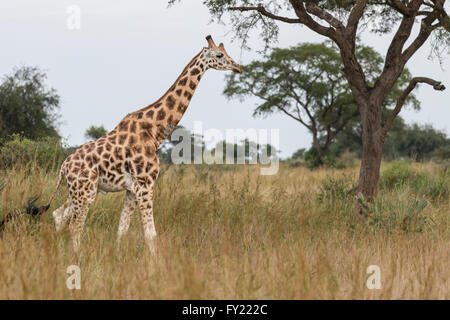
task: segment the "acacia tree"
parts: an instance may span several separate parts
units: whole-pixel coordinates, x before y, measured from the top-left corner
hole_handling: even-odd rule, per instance
[[[254,112],[254,116],[266,116],[276,112],[284,114],[298,122],[309,130],[312,136],[315,159],[314,163],[318,165],[323,164],[323,160],[337,135],[349,125],[354,126],[359,122],[359,113],[357,105],[351,93],[343,72],[341,58],[336,47],[327,42],[320,44],[305,43],[286,49],[276,48],[262,59],[243,66],[244,73],[227,75],[227,85],[224,91],[225,96],[244,98],[248,96],[258,97],[258,105]],[[373,83],[383,67],[383,60],[379,54],[371,48],[366,46],[357,46],[356,53],[363,70],[366,74],[368,83]],[[409,71],[405,69],[402,76],[397,81],[388,97],[384,102],[384,107],[392,106],[400,93],[411,79]],[[411,95],[406,102],[418,108],[418,101]]]
[[[86,139],[95,140],[100,138],[106,135],[107,134],[107,130],[105,129],[103,125],[97,126],[91,125],[90,127],[86,129],[85,133],[85,137]]]
[[[418,83],[427,83],[437,90],[446,89],[440,82],[426,77],[414,77],[399,97],[395,106],[386,121],[382,121],[383,102],[404,70],[406,64],[417,51],[430,39],[434,53],[441,53],[440,49],[450,47],[450,19],[448,15],[448,0],[320,0],[313,1],[291,0],[278,1],[264,0],[204,0],[204,4],[208,7],[213,17],[220,19],[225,13],[229,14],[236,35],[245,41],[251,29],[259,28],[263,40],[268,44],[278,35],[278,23],[297,24],[305,26],[317,33],[332,40],[338,46],[344,67],[344,72],[354,98],[359,108],[361,119],[363,144],[362,159],[358,185],[358,190],[368,201],[374,197],[379,176],[383,142],[396,116],[401,110],[407,97]],[[372,86],[367,82],[366,75],[356,55],[356,47],[359,40],[358,31],[365,27],[375,32],[386,33],[394,31],[394,35],[385,55],[384,68]],[[417,34],[412,35],[413,27],[417,22],[421,24]],[[169,3],[173,3],[177,0],[170,0]]]

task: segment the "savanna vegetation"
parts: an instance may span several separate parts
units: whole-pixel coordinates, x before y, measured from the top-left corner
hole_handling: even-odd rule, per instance
[[[51,213],[67,196],[65,188],[61,189],[49,212],[37,220],[27,217],[8,224],[0,239],[0,298],[52,299],[57,298],[145,298],[240,299],[247,298],[344,299],[445,299],[449,298],[450,219],[449,212],[450,177],[448,167],[431,163],[399,162],[383,163],[379,191],[373,203],[362,202],[370,214],[366,217],[352,214],[351,208],[357,185],[358,167],[342,169],[322,168],[312,171],[304,167],[291,167],[283,163],[277,176],[260,176],[258,166],[250,165],[211,166],[203,165],[164,166],[156,186],[155,203],[155,219],[159,233],[157,258],[149,256],[145,246],[139,213],[133,217],[130,231],[119,250],[116,245],[115,238],[124,195],[120,193],[99,195],[89,214],[81,251],[78,257],[74,254],[69,231],[55,234]],[[56,171],[42,169],[35,160],[0,170],[0,215],[24,205],[24,200],[38,195],[48,199],[56,183]],[[66,287],[66,268],[73,264],[80,265],[82,290],[69,291]],[[377,265],[381,268],[382,290],[369,290],[366,286],[368,265]]]
[[[418,83],[430,84],[437,90],[444,90],[444,85],[433,79],[412,76],[405,64],[429,40],[436,55],[449,46],[449,23],[444,0],[418,1],[281,1],[278,5],[271,1],[204,1],[214,19],[230,19],[233,31],[245,47],[252,30],[258,30],[268,50],[260,58],[243,67],[243,75],[228,75],[224,94],[230,98],[257,97],[254,116],[268,116],[277,112],[307,128],[313,137],[311,147],[297,150],[291,157],[282,160],[277,175],[260,176],[260,165],[174,165],[171,156],[175,143],[166,140],[158,152],[162,165],[154,196],[154,207],[159,249],[156,256],[151,256],[145,246],[139,212],[133,216],[130,231],[119,248],[116,244],[116,235],[124,193],[99,194],[89,213],[80,253],[74,254],[68,230],[55,234],[51,212],[67,198],[67,191],[63,185],[49,211],[38,219],[27,214],[0,227],[0,299],[97,299],[101,298],[194,299],[450,299],[450,161],[450,140],[445,133],[428,125],[408,124],[398,114],[405,107],[421,108],[413,92]],[[48,199],[55,187],[59,165],[76,147],[67,145],[58,132],[60,98],[55,89],[47,86],[45,72],[36,67],[22,67],[3,77],[0,87],[0,219],[25,206],[29,199]],[[277,37],[279,23],[300,24],[330,39],[326,42],[313,44],[295,43],[289,48],[268,48]],[[395,33],[384,57],[362,43],[357,35],[359,25],[381,34]],[[250,146],[273,157],[280,151],[271,146],[245,140],[230,146],[236,159],[239,147],[245,147],[245,161],[250,162],[261,155],[248,152]],[[66,286],[67,267],[75,264],[81,267],[81,290],[69,291]],[[381,271],[381,290],[369,290],[366,285],[369,265],[378,265]],[[207,150],[203,139],[186,131],[191,147],[191,160],[196,161],[194,149]],[[89,126],[85,132],[86,139],[97,139],[108,132],[104,126]],[[422,23],[417,35],[410,35],[415,22],[418,18]],[[207,152],[213,154],[226,141],[221,141]],[[356,214],[355,203],[360,208],[363,215]]]

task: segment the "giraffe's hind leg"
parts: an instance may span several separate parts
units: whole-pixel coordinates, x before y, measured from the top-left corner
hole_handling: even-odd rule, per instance
[[[53,215],[54,220],[55,224],[55,228],[57,232],[61,230],[66,224],[71,214],[71,203],[70,199],[67,199],[65,203],[54,211],[52,215]]]
[[[117,237],[117,241],[118,245],[120,245],[120,241],[123,235],[125,235],[129,229],[131,218],[135,210],[136,210],[137,204],[136,196],[131,191],[127,191],[126,194],[123,208],[121,213],[118,231]]]
[[[76,251],[78,251],[80,246],[81,236],[85,223],[90,206],[94,201],[96,197],[97,193],[97,184],[91,181],[86,181],[81,190],[78,191],[76,199],[71,199],[73,204],[70,211],[71,218],[69,228],[71,232],[74,249]]]

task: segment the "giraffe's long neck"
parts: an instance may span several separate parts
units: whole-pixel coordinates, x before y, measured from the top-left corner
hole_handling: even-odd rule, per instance
[[[154,103],[131,114],[137,120],[137,124],[139,135],[143,141],[150,140],[154,143],[156,148],[161,144],[164,140],[173,130],[182,118],[203,75],[207,68],[203,58],[203,50],[198,54],[189,62],[175,82],[163,96]]]

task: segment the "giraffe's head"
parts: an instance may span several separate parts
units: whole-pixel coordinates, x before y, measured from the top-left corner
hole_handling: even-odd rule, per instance
[[[208,42],[208,47],[203,48],[203,58],[205,62],[207,68],[211,68],[219,70],[231,70],[238,73],[242,73],[242,68],[229,56],[224,47],[223,43],[221,43],[217,47],[210,35],[205,38]]]

